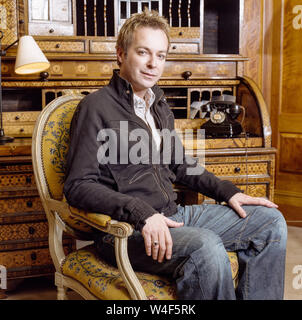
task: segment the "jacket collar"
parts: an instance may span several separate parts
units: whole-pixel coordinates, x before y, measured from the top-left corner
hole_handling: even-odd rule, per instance
[[[113,71],[113,75],[110,81],[109,85],[114,87],[115,91],[118,93],[122,103],[125,102],[127,103],[127,107],[132,109],[130,110],[134,112],[133,107],[133,91],[132,86],[128,81],[124,79],[119,76],[119,69],[114,69]],[[161,89],[156,85],[155,85],[151,88],[155,95],[155,104],[159,103],[158,102],[162,97],[164,93],[162,89]]]

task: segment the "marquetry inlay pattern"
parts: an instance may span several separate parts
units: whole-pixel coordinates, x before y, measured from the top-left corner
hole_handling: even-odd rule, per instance
[[[171,39],[175,38],[184,39],[196,39],[200,38],[200,28],[198,27],[192,27],[188,28],[182,27],[172,27],[169,34]]]
[[[4,36],[2,40],[2,45],[9,45],[14,42],[17,38],[17,14],[16,1],[12,0],[0,0],[0,30],[4,32]]]
[[[18,123],[34,122],[37,120],[39,113],[37,112],[4,112],[3,115],[3,120],[4,124],[13,123]]]
[[[13,213],[20,212],[26,212],[43,211],[43,207],[39,196],[36,197],[12,198],[4,199],[0,199],[0,215],[3,214]]]
[[[34,122],[33,124],[13,125],[10,126],[4,125],[5,132],[8,136],[9,135],[16,137],[31,137],[34,129]]]
[[[42,203],[36,186],[31,159],[31,139],[22,138],[24,139],[15,139],[14,142],[0,146],[0,265],[4,265],[7,270],[8,282],[16,278],[39,276],[53,274],[54,268],[52,260],[50,256],[48,245],[48,224]],[[73,240],[64,236],[64,250],[69,253],[74,246]],[[32,118],[20,113],[17,121],[24,123]],[[14,121],[14,117],[9,119]]]
[[[46,249],[25,250],[6,252],[0,252],[0,260],[3,265],[5,265],[8,270],[11,268],[16,268],[37,266],[46,265],[52,265],[52,262],[48,248],[44,248]]]
[[[251,175],[255,176],[264,175],[268,176],[269,172],[268,163],[263,162],[257,163],[247,163],[247,164],[243,162],[244,163],[218,164],[214,164],[208,165],[207,164],[206,169],[216,175],[223,176],[230,176]]]
[[[21,174],[6,174],[4,175],[0,174],[0,180],[1,188],[4,187],[21,187],[19,186],[28,187],[35,186],[35,181],[34,176],[32,173],[28,173],[28,174],[23,173]]]
[[[26,240],[27,239],[33,240],[34,239],[47,239],[48,235],[48,225],[46,221],[42,221],[44,222],[28,223],[20,224],[16,224],[0,225],[0,243],[3,241]]]
[[[115,41],[110,42],[108,41],[92,41],[94,40],[90,41],[90,52],[93,53],[113,53],[113,55],[116,51],[116,47],[115,49],[116,43]]]
[[[199,54],[200,52],[199,44],[197,43],[186,43],[172,42],[169,49],[169,53],[176,54]]]
[[[45,41],[37,41],[38,44],[41,49],[45,52],[54,52],[77,53],[81,53],[85,52],[85,41],[47,41],[43,40]]]
[[[162,78],[163,79],[168,76],[173,78],[178,79],[183,77],[183,73],[189,70],[192,74],[187,81],[191,81],[195,79],[203,79],[207,78],[208,81],[215,81],[211,78],[230,78],[232,82],[236,77],[236,65],[232,62],[213,62],[209,63],[205,62],[189,62],[183,61],[178,63],[167,61],[166,63],[164,72]],[[226,82],[229,86],[231,82],[226,81]]]
[[[256,184],[252,185],[251,184],[247,185],[237,185],[237,187],[247,194],[254,197],[267,197],[268,191],[268,184]]]
[[[33,169],[32,164],[28,164],[12,165],[2,164],[0,167],[0,173],[5,172],[32,172]]]

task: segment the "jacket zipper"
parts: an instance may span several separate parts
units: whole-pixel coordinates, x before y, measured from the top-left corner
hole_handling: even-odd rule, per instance
[[[163,194],[167,201],[169,201],[169,196],[168,194],[164,188],[161,181],[160,182],[158,171],[157,173],[157,168],[153,163],[152,166],[154,168],[155,174],[156,179],[159,186]],[[152,140],[153,140],[152,130],[147,120],[146,123],[148,129],[151,134]]]
[[[169,201],[169,196],[168,194],[164,188],[161,181],[160,180],[158,176],[157,169],[158,168],[154,165],[152,165],[154,169],[155,173],[155,176],[158,184],[160,188],[161,189],[163,194],[167,201]]]
[[[153,167],[155,172],[155,177],[156,175],[157,182],[161,190],[167,201],[171,200],[170,199],[168,194],[164,188],[160,179],[159,180],[159,175],[158,170],[156,166],[152,164]],[[161,127],[162,127],[162,125],[160,117],[159,117],[157,112],[155,108],[154,109],[154,113],[155,113]],[[163,95],[162,93],[160,97],[156,102],[155,100],[156,106],[161,99],[162,99]],[[147,123],[149,130],[151,133],[152,136],[152,130],[149,124]]]
[[[171,200],[170,199],[168,194],[164,188],[162,183],[160,179],[159,180],[159,175],[157,167],[153,164],[152,165],[153,169],[154,167],[155,175],[156,179],[159,186],[163,194],[167,201]],[[145,122],[149,131],[151,134],[152,139],[153,141],[153,137],[152,130],[147,120]],[[155,103],[157,104],[161,99],[163,95],[163,93],[158,100],[153,103]],[[157,117],[159,121],[160,122],[161,122],[160,118],[159,118],[157,113],[155,109],[154,108],[154,113],[155,111]]]
[[[156,181],[158,185],[162,192],[162,193],[167,201],[171,200],[170,199],[168,194],[164,188],[159,178],[159,174],[158,174],[156,166],[152,164],[152,166],[155,172],[155,175]],[[153,137],[152,130],[148,122],[149,121],[141,121],[145,124],[151,135],[153,141]],[[133,101],[133,99],[131,99],[131,102],[132,110],[134,110]],[[159,98],[156,102],[155,100],[154,103],[160,101],[163,96],[163,94],[161,94],[160,99]],[[161,121],[158,116],[157,112],[155,110],[156,115],[159,120],[159,122]]]

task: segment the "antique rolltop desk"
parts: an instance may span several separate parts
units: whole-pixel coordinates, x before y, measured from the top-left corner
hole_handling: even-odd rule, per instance
[[[89,93],[108,83],[113,69],[117,68],[115,50],[116,35],[125,18],[147,7],[157,10],[168,19],[171,26],[171,44],[165,70],[159,84],[164,91],[176,119],[175,124],[179,132],[189,129],[197,130],[207,121],[200,110],[192,120],[192,106],[193,102],[208,101],[219,96],[234,95],[237,103],[245,108],[238,118],[243,130],[239,135],[227,134],[219,137],[205,136],[205,164],[207,169],[224,179],[229,179],[248,194],[273,199],[275,156],[275,151],[271,146],[271,128],[266,104],[258,87],[251,79],[245,76],[244,65],[248,58],[241,55],[242,36],[241,31],[245,24],[244,0],[169,0],[165,1],[73,0],[0,0],[1,16],[0,29],[5,33],[2,42],[4,48],[22,35],[29,34],[33,36],[51,63],[49,70],[39,75],[19,76],[14,73],[16,48],[11,48],[2,60],[4,123],[5,134],[16,137],[12,145],[0,146],[0,189],[0,265],[9,260],[8,274],[11,279],[50,273],[49,260],[36,258],[40,250],[47,250],[47,236],[46,221],[33,180],[29,144],[35,121],[41,109],[56,97],[69,93]],[[183,192],[182,186],[176,186],[181,201],[192,203],[214,200]],[[184,140],[186,149],[197,156],[195,142],[190,140]],[[17,228],[24,229],[26,234],[16,239]]]

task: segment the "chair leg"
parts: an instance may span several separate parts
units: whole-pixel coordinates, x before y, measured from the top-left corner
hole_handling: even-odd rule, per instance
[[[67,291],[67,287],[64,286],[63,281],[63,277],[61,273],[55,272],[55,284],[57,287],[57,300],[68,300],[68,297],[66,293]]]
[[[67,292],[67,288],[63,286],[57,286],[57,300],[68,300],[68,297],[66,293]]]

